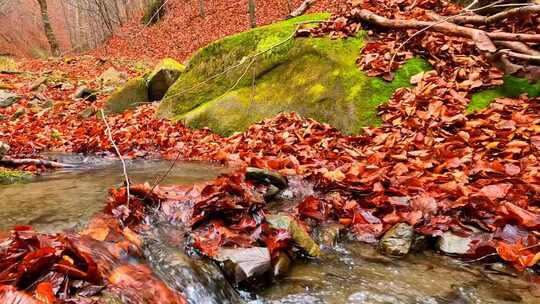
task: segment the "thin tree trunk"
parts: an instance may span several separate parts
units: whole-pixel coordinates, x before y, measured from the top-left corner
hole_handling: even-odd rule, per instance
[[[37,0],[39,4],[41,13],[41,17],[45,34],[48,40],[50,47],[53,56],[58,56],[60,55],[60,51],[58,42],[55,36],[52,28],[50,22],[48,13],[47,4],[46,0]]]
[[[257,26],[256,13],[256,5],[255,0],[248,0],[248,7],[250,23],[251,28],[255,28]]]
[[[205,18],[205,7],[204,0],[200,0],[198,1],[199,3],[199,13],[202,18]]]

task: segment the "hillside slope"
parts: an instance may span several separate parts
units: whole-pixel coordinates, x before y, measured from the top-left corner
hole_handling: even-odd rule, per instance
[[[195,51],[211,42],[229,35],[244,31],[250,28],[247,10],[247,0],[235,1],[212,0],[206,1],[205,18],[200,17],[198,2],[194,1],[185,2],[170,0],[167,4],[167,13],[163,20],[151,27],[145,27],[137,20],[133,20],[121,29],[102,47],[96,50],[91,54],[107,57],[119,57],[157,59],[167,57],[171,57],[182,61],[188,58]],[[257,25],[263,25],[284,19],[289,14],[286,0],[260,0],[256,1],[257,9]],[[320,0],[307,12],[335,12],[340,5],[340,1],[326,0]],[[292,5],[295,9],[303,0],[292,0]]]

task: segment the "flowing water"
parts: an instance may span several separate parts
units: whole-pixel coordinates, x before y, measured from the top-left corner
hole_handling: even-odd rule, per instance
[[[225,280],[219,269],[213,262],[188,256],[181,250],[181,246],[173,246],[166,240],[172,235],[182,235],[181,227],[169,226],[165,223],[157,226],[150,234],[144,236],[145,242],[144,255],[156,274],[171,287],[183,290],[191,303],[367,303],[424,303],[428,304],[473,303],[540,303],[540,291],[537,286],[526,282],[527,274],[517,274],[511,271],[495,274],[485,266],[471,266],[454,259],[438,255],[432,252],[410,255],[406,259],[396,260],[380,255],[373,246],[356,243],[343,243],[333,249],[326,251],[322,258],[296,262],[287,276],[259,287],[240,291],[241,298]],[[37,177],[32,183],[0,186],[0,230],[6,230],[15,225],[29,224],[41,231],[52,232],[64,229],[83,227],[92,215],[102,209],[110,187],[121,185],[123,181],[122,168],[118,162],[91,158],[87,159],[76,156],[61,156],[60,161],[78,164],[79,169],[60,171]],[[205,163],[179,162],[169,173],[163,184],[188,184],[212,179],[227,170],[222,167]],[[128,163],[129,176],[135,182],[150,181],[168,171],[170,163],[165,161],[133,161]]]
[[[78,228],[82,227],[90,218],[95,213],[102,210],[110,188],[122,185],[124,180],[121,163],[117,161],[97,158],[85,158],[75,155],[56,155],[53,157],[65,163],[77,165],[77,169],[64,170],[45,174],[37,177],[30,183],[10,185],[0,185],[0,230],[6,230],[16,225],[32,225],[35,229],[45,232],[55,232],[63,229]],[[160,184],[189,184],[197,182],[210,180],[227,171],[224,167],[196,162],[178,162]],[[127,163],[128,174],[132,183],[154,182],[155,178],[164,175],[170,167],[170,161],[150,161],[136,160]]]

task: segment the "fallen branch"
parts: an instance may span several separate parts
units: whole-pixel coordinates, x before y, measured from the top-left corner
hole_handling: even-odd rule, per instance
[[[61,163],[59,162],[41,159],[21,159],[13,158],[8,156],[4,156],[0,161],[0,164],[8,166],[12,166],[14,167],[19,166],[30,165],[43,166],[49,168],[75,168],[76,166],[74,165]]]
[[[518,52],[519,53],[535,56],[540,56],[540,51],[538,51],[528,46],[527,44],[515,41],[494,41],[495,45]]]
[[[106,116],[102,108],[101,110],[100,108],[101,116],[105,124],[108,137],[116,152],[122,164],[123,170],[123,174],[125,179],[126,187],[126,205],[129,209],[130,193],[130,183],[127,171],[127,167],[125,162],[119,149],[114,141],[110,127],[106,119]]]
[[[23,74],[23,72],[10,70],[0,70],[0,74],[14,75],[17,74]]]
[[[288,15],[286,19],[288,19],[300,16],[304,14],[316,1],[317,0],[305,0],[302,4]]]
[[[529,55],[512,51],[511,50],[503,49],[504,50],[499,50],[498,53],[504,54],[510,57],[523,60],[538,62],[540,62],[540,56]]]
[[[489,16],[474,15],[468,16],[456,16],[449,19],[449,22],[460,24],[483,25],[487,25],[492,24],[507,18],[524,16],[531,14],[540,13],[540,5],[528,5],[515,8],[500,12],[496,14]]]
[[[477,38],[486,37],[492,40],[510,41],[529,42],[540,42],[540,34],[526,34],[518,33],[496,32],[486,32],[482,30],[467,27],[448,22],[438,22],[414,20],[390,19],[376,14],[366,9],[361,9],[356,12],[356,16],[361,20],[383,27],[399,29],[422,29],[428,27],[432,30],[446,34],[450,34],[456,36],[471,38],[474,40]]]

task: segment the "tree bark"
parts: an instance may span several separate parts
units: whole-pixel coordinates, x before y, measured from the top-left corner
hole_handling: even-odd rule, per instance
[[[205,18],[205,7],[204,0],[200,0],[198,1],[199,3],[199,11],[200,17]]]
[[[256,5],[255,0],[248,0],[248,8],[250,23],[251,28],[255,28],[257,26],[256,13]]]
[[[287,17],[287,19],[297,17],[302,15],[317,1],[315,0],[305,0],[300,6],[290,13]]]
[[[52,28],[50,22],[48,13],[47,2],[46,0],[37,0],[39,4],[41,13],[41,17],[44,29],[44,31],[50,46],[51,52],[53,56],[58,56],[60,55],[60,51],[58,42],[55,36]]]

